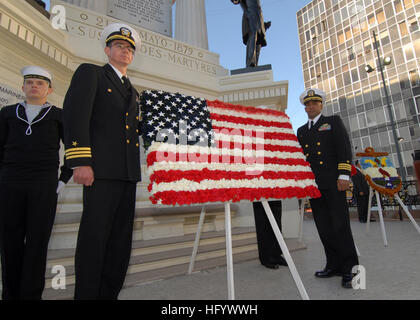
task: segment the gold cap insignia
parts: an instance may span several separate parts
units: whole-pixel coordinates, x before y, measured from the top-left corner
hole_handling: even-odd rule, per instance
[[[309,90],[307,94],[310,98],[311,97],[315,95],[315,94],[314,90]]]
[[[127,37],[131,37],[131,31],[128,29],[124,27],[123,27],[119,29],[121,30],[120,31],[122,35]]]

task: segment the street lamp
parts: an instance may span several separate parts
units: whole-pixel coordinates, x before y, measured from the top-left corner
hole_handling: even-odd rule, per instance
[[[373,31],[374,42],[376,46],[377,57],[378,59],[378,64],[377,68],[381,73],[383,85],[387,103],[389,115],[391,122],[392,131],[397,153],[398,164],[401,170],[401,176],[403,181],[406,181],[405,169],[403,165],[403,162],[399,143],[402,141],[401,138],[398,138],[393,114],[391,107],[388,91],[386,84],[383,70],[386,65],[390,65],[392,61],[391,57],[386,57],[382,60],[379,54],[379,45],[377,44],[377,40],[375,31]],[[375,71],[373,67],[368,64],[365,67],[365,71],[368,73]]]

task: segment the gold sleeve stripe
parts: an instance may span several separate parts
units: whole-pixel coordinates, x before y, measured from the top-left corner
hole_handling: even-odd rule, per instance
[[[344,170],[351,171],[351,165],[341,164],[339,164],[338,167],[339,170]]]
[[[65,151],[66,153],[70,152],[79,151],[89,151],[92,149],[89,147],[83,147],[79,148],[74,148],[68,149]]]
[[[65,157],[68,157],[78,155],[87,155],[91,156],[92,155],[91,152],[72,152],[74,153],[65,154]]]
[[[78,158],[92,158],[92,156],[90,155],[76,155],[72,156],[67,156],[66,159],[68,160]]]

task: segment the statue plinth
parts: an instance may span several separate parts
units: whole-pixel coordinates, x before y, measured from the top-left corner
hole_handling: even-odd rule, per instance
[[[262,71],[272,70],[272,68],[271,64],[267,64],[269,65],[264,65],[253,67],[249,67],[238,69],[232,70],[230,71],[231,75],[235,75],[247,73]]]

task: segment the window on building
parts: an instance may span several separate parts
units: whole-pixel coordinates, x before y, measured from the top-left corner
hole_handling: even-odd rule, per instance
[[[309,21],[312,21],[314,17],[313,14],[313,8],[311,8],[308,12],[308,17]]]
[[[372,40],[368,39],[363,42],[364,50],[367,53],[371,51],[371,41]]]
[[[343,75],[344,85],[346,86],[351,84],[351,81],[350,72],[346,71],[348,72],[344,72]]]
[[[351,61],[355,59],[355,54],[353,48],[354,47],[350,47],[349,49],[348,47],[348,60]]]
[[[411,8],[413,6],[412,4],[412,0],[403,0],[404,4],[404,8],[407,9]]]
[[[416,55],[417,58],[420,58],[420,39],[418,39],[414,41],[414,51]]]
[[[314,16],[315,18],[319,16],[320,12],[319,14],[319,8],[316,4],[316,6],[314,6]]]
[[[339,25],[337,24],[341,23],[341,15],[340,10],[336,10],[338,11],[334,12],[334,21],[335,25]]]
[[[345,34],[346,40],[352,39],[351,38],[352,36],[350,27],[349,27],[345,29]]]
[[[345,7],[341,9],[341,13],[342,19],[343,21],[349,17],[348,14],[347,7]]]
[[[383,132],[380,132],[379,135],[380,145],[382,148],[391,146],[390,145],[390,142],[389,135],[387,131]]]
[[[315,66],[316,76],[317,77],[321,77],[321,68],[319,63]]]
[[[401,37],[403,37],[407,35],[408,35],[408,31],[407,26],[405,21],[403,21],[398,24],[399,25],[399,29],[400,31]]]
[[[360,18],[360,30],[362,33],[368,30],[368,26],[367,23],[366,18],[362,18],[361,20]]]
[[[359,128],[364,129],[362,128],[366,128],[366,122],[365,113],[362,113],[358,115]]]
[[[322,31],[323,32],[325,32],[327,29],[327,22],[328,21],[325,20],[321,21]]]
[[[377,124],[376,121],[375,111],[373,108],[372,110],[366,111],[366,116],[367,124],[369,127],[374,126]]]
[[[368,23],[369,27],[372,27],[376,25],[376,21],[375,16],[376,15],[372,14],[368,16]]]
[[[373,110],[375,110],[376,120],[378,125],[381,124],[385,123],[386,121],[384,110],[384,108],[382,107],[378,107]]]
[[[308,18],[307,13],[306,11],[303,15],[303,19],[305,25],[306,24],[308,23]]]
[[[382,10],[378,10],[376,13],[376,15],[377,23],[380,24],[384,22],[385,22],[385,15],[383,10],[381,9]]]
[[[354,51],[355,55],[359,57],[360,56],[362,56],[363,51],[363,47],[362,43],[358,43],[354,45]]]
[[[362,94],[360,90],[359,90],[354,93],[355,102],[356,106],[363,104],[363,99]]]
[[[393,107],[394,111],[396,120],[398,120],[405,119],[406,117],[405,107],[404,106],[403,101],[397,101],[393,103],[394,109]]]
[[[332,78],[329,78],[330,89],[331,91],[335,91],[337,88],[336,84],[335,77],[330,77]]]
[[[410,43],[404,46],[404,52],[406,60],[407,61],[408,61],[414,58],[413,47],[412,43]]]
[[[401,0],[395,0],[394,2],[394,6],[396,14],[397,14],[403,11],[403,9],[402,5]]]
[[[338,37],[338,41],[339,45],[344,43],[345,41],[344,35],[343,31],[340,31],[337,36]]]
[[[417,20],[414,16],[413,18],[409,18],[408,22],[409,26],[409,28],[410,32],[414,32],[418,30],[419,29]]]
[[[356,114],[355,116],[353,116],[349,117],[350,127],[351,132],[353,132],[359,130],[358,121]]]
[[[311,38],[314,39],[316,38],[316,30],[315,26],[310,29],[311,33]]]
[[[322,0],[319,4],[319,9],[320,13],[323,13],[325,10],[324,2]]]
[[[312,60],[313,56],[312,55],[312,51],[310,47],[307,51],[308,60]]]
[[[381,45],[384,46],[390,43],[389,33],[388,31],[384,31],[380,33],[380,37]]]
[[[329,71],[333,70],[333,65],[332,58],[328,58],[327,61],[327,67]]]
[[[355,68],[351,70],[351,74],[352,80],[353,82],[357,82],[359,79],[358,69],[356,68]]]
[[[322,33],[322,27],[321,23],[318,23],[316,27],[317,35],[323,34]]]
[[[323,74],[327,73],[327,69],[326,62],[325,60],[321,62],[321,70]]]
[[[320,42],[318,45],[318,53],[321,54],[325,51],[324,48],[324,42]]]
[[[354,16],[352,19],[351,27],[352,29],[353,36],[356,36],[360,34],[361,32],[359,24],[358,16]]]
[[[370,137],[362,137],[362,145],[364,147],[362,147],[364,151],[366,148],[372,147],[372,144],[370,142]]]
[[[315,68],[314,67],[310,67],[310,73],[311,79],[315,78]]]
[[[331,49],[330,43],[330,39],[329,38],[325,40],[324,43],[324,50],[327,51]]]
[[[420,85],[420,81],[419,74],[417,70],[412,70],[410,71],[409,72],[410,82],[412,87],[416,87]]]

